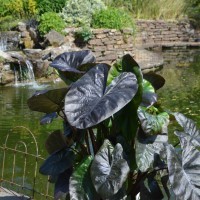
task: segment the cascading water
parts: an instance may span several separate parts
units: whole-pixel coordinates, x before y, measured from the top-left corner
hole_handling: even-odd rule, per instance
[[[29,60],[25,60],[25,62],[23,62],[23,65],[19,60],[18,63],[18,68],[14,67],[15,84],[15,86],[17,86],[31,85],[35,87],[37,87],[38,86],[36,82],[32,64]]]
[[[0,50],[2,51],[6,51],[7,49],[7,36],[5,35],[0,35]]]
[[[25,61],[27,67],[27,71],[28,81],[32,83],[35,83],[35,78],[34,74],[33,67],[32,63],[28,60]]]

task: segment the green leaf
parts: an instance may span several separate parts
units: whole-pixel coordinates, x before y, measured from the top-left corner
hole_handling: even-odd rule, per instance
[[[78,166],[74,171],[70,179],[69,187],[70,199],[77,200],[98,200],[100,199],[97,194],[92,184],[91,178],[90,177],[89,168],[92,161],[92,157],[90,156],[89,156],[79,165]]]
[[[59,89],[49,90],[40,91],[36,92],[32,97],[28,99],[27,103],[30,109],[34,111],[37,111],[47,113],[51,113],[60,111],[64,105],[63,102],[65,96],[69,89],[70,88],[63,88]]]
[[[127,162],[123,157],[123,150],[122,145],[118,143],[114,148],[109,141],[110,140],[105,140],[103,144],[95,156],[95,157],[92,163],[90,171],[92,181],[96,190],[100,195],[103,199],[111,198],[113,196],[118,193],[118,192],[122,187],[127,178],[128,174],[130,170]]]
[[[138,128],[139,123],[138,122],[137,110],[142,101],[143,87],[143,78],[141,70],[137,62],[128,54],[122,57],[122,71],[125,72],[130,72],[134,73],[137,79],[138,87],[137,93],[136,94],[132,100],[118,113],[115,116],[115,121],[117,128],[130,143],[135,136]]]
[[[145,133],[150,134],[156,134],[167,133],[167,127],[169,123],[169,117],[168,113],[164,112],[157,114],[151,114],[146,111],[140,107],[138,110],[138,115],[140,122],[142,128]]]

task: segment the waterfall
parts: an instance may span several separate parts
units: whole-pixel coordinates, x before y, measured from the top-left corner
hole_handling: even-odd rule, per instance
[[[33,67],[32,63],[28,60],[25,61],[25,62],[27,66],[27,71],[28,69],[27,73],[28,79],[29,82],[34,83],[35,82],[35,78],[34,74]]]
[[[23,64],[23,66],[19,59],[18,64],[18,68],[14,67],[14,74],[15,82],[15,86],[20,86],[31,85],[35,87],[38,87],[37,83],[36,83],[34,74],[33,67],[32,63],[28,60],[25,60]]]
[[[5,35],[0,35],[0,50],[2,51],[6,51],[7,49],[7,36]]]

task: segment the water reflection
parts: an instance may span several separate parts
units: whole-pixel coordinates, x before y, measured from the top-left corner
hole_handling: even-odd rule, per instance
[[[172,111],[180,112],[184,114],[188,117],[196,121],[200,128],[200,100],[199,102],[200,96],[200,50],[184,50],[178,52],[174,51],[176,55],[172,60],[167,59],[169,53],[173,56],[173,50],[164,51],[163,54],[165,59],[165,63],[163,69],[159,73],[166,79],[166,83],[163,88],[158,91],[158,94],[162,103],[164,107]],[[179,60],[179,62],[176,61]]]

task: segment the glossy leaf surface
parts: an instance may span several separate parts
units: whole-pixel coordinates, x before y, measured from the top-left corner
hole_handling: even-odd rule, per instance
[[[93,54],[90,50],[84,50],[82,51],[66,52],[57,56],[54,60],[50,65],[51,66],[61,71],[66,71],[80,73],[82,72],[77,68],[80,66],[87,63],[91,63],[95,62],[95,58]]]
[[[103,199],[109,198],[116,194],[122,187],[124,182],[125,182],[128,175],[129,171],[130,170],[127,162],[123,157],[123,150],[122,145],[118,143],[114,148],[108,140],[105,140],[103,144],[100,149],[95,156],[90,169],[91,177],[93,183],[96,190],[100,195]]]
[[[172,186],[174,192],[178,199],[187,199],[196,200],[200,199],[200,152],[188,141],[184,138],[180,138],[182,150],[182,157],[178,155],[173,147],[174,146],[168,145],[167,148],[168,170],[169,170],[169,179]]]
[[[67,144],[66,139],[64,135],[60,130],[55,130],[57,131],[52,132],[48,137],[45,143],[45,145],[46,149],[49,154],[52,154],[57,151],[61,149],[62,149],[67,146]]]
[[[74,171],[70,179],[70,184],[69,188],[70,192],[70,199],[79,200],[98,200],[100,199],[95,190],[92,184],[89,171],[89,167],[91,163],[92,159],[90,156],[82,162]]]
[[[46,91],[39,91],[35,93],[32,97],[28,99],[27,103],[30,109],[34,111],[42,112],[47,113],[51,113],[59,111],[62,108],[63,104],[62,102],[68,90],[68,88],[60,88],[62,89],[57,89]]]
[[[92,69],[71,86],[71,87],[65,98],[65,113],[69,122],[71,125],[81,129],[87,128],[93,126],[106,119],[118,111],[128,103],[133,97],[137,91],[137,81],[135,75],[131,73],[122,73],[120,76],[113,80],[111,84],[107,87],[106,86],[108,72],[108,68],[106,64],[99,64]]]
[[[176,131],[175,134],[181,137],[182,136],[187,138],[187,140],[188,140],[195,146],[200,146],[200,130],[198,130],[193,120],[190,119],[184,116],[183,114],[179,113],[174,113],[174,115],[178,123],[183,127],[184,131],[182,132],[180,132]]]
[[[40,173],[44,175],[50,175],[55,176],[53,175],[58,175],[66,170],[71,167],[74,161],[75,157],[75,156],[74,152],[70,149],[64,149],[59,151],[58,151],[50,155],[44,162],[41,166],[39,170]]]
[[[153,169],[156,164],[156,159],[160,160],[159,159],[159,157],[163,156],[164,158],[165,153],[165,149],[164,142],[165,144],[168,140],[168,136],[164,135],[159,135],[155,136],[149,136],[143,139],[136,140],[136,160],[138,168],[143,172],[145,172],[149,169]]]
[[[138,111],[138,115],[140,122],[142,128],[145,133],[150,134],[156,134],[167,133],[167,127],[169,123],[169,117],[168,113],[164,112],[157,114],[151,114],[141,108],[139,108]]]

